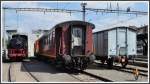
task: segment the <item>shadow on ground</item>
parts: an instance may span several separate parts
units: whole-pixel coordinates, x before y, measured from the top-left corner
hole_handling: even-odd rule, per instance
[[[40,61],[35,58],[32,58],[28,59],[24,61],[23,62],[21,65],[21,71],[25,72],[29,71],[30,72],[36,72],[49,73],[53,74],[62,73],[66,73],[62,70],[58,69],[49,63],[47,62]],[[25,67],[27,70],[22,69]]]

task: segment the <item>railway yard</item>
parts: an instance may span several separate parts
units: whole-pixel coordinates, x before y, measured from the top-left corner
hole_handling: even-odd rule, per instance
[[[120,68],[120,65],[117,65],[112,68],[113,69],[108,69],[106,65],[105,64],[103,65],[98,61],[96,61],[85,70],[78,73],[73,73],[67,70],[61,70],[53,66],[47,62],[40,61],[36,59],[27,59],[29,60],[25,60],[22,62],[11,62],[3,63],[3,75],[2,73],[3,78],[3,82],[147,82],[148,80],[148,68],[139,66],[129,65],[125,68]],[[140,73],[138,79],[139,80],[135,80],[133,73],[134,68],[138,68]]]
[[[80,1],[75,3],[71,1],[65,2],[54,1],[44,2],[24,2],[26,1],[14,2],[9,1],[7,2],[3,1],[1,12],[2,16],[1,23],[2,23],[1,30],[1,49],[1,82],[6,83],[145,83],[149,82],[149,37],[148,39],[149,33],[149,10],[148,12],[149,3],[143,1],[139,2],[111,1],[103,1],[105,2],[97,1]]]

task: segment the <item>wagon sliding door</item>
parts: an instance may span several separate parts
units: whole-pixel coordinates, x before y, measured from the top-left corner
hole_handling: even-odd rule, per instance
[[[116,30],[110,30],[112,31],[108,31],[108,57],[116,56],[117,53],[116,48],[116,40],[117,42],[116,34]]]
[[[55,32],[58,32],[56,33],[55,34],[56,49],[56,56],[59,56],[60,55],[62,51],[61,50],[61,44],[62,32],[62,28],[56,28]]]
[[[118,53],[117,55],[122,56],[128,55],[127,54],[127,33],[126,28],[122,28],[124,29],[120,28],[116,29],[118,30],[117,35],[118,33],[117,38],[118,36],[117,41],[117,47],[118,51],[117,49]]]
[[[136,44],[136,32],[128,29],[127,40],[127,44],[128,44],[127,48],[128,54],[127,52],[128,56],[132,56],[136,55],[137,51],[136,53],[136,47],[137,49]]]

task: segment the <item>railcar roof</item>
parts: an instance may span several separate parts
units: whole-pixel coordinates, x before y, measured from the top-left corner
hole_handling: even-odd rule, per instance
[[[131,27],[123,26],[118,26],[120,27],[115,27],[108,29],[98,31],[93,33],[93,34],[101,32],[108,31],[118,28],[126,28],[130,29],[134,31],[136,31],[136,29]]]
[[[88,25],[92,26],[93,30],[95,27],[95,25],[89,22],[82,21],[78,20],[74,20],[70,21],[66,21],[58,24],[53,28],[57,27],[62,26],[66,24],[74,25],[79,24],[84,25]]]
[[[76,24],[83,25],[88,25],[92,26],[93,30],[95,27],[95,25],[91,23],[83,21],[77,20],[70,20],[72,21],[67,21],[60,23],[56,24],[51,30],[50,28],[50,31],[58,27],[64,26],[65,24],[76,25]],[[48,33],[43,35],[38,39],[38,40],[47,35],[48,34],[50,33]]]

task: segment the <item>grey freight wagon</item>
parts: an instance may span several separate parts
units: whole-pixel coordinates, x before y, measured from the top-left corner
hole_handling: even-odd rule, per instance
[[[117,27],[101,31],[95,32],[93,33],[94,39],[93,37],[94,41],[94,46],[96,59],[101,60],[102,64],[103,63],[107,62],[108,66],[111,67],[113,66],[113,61],[118,62],[122,64],[122,67],[125,67],[128,63],[128,59],[132,58],[137,55],[136,49],[137,51],[136,46],[136,29],[130,28],[131,27],[127,27],[121,26],[123,27]]]

